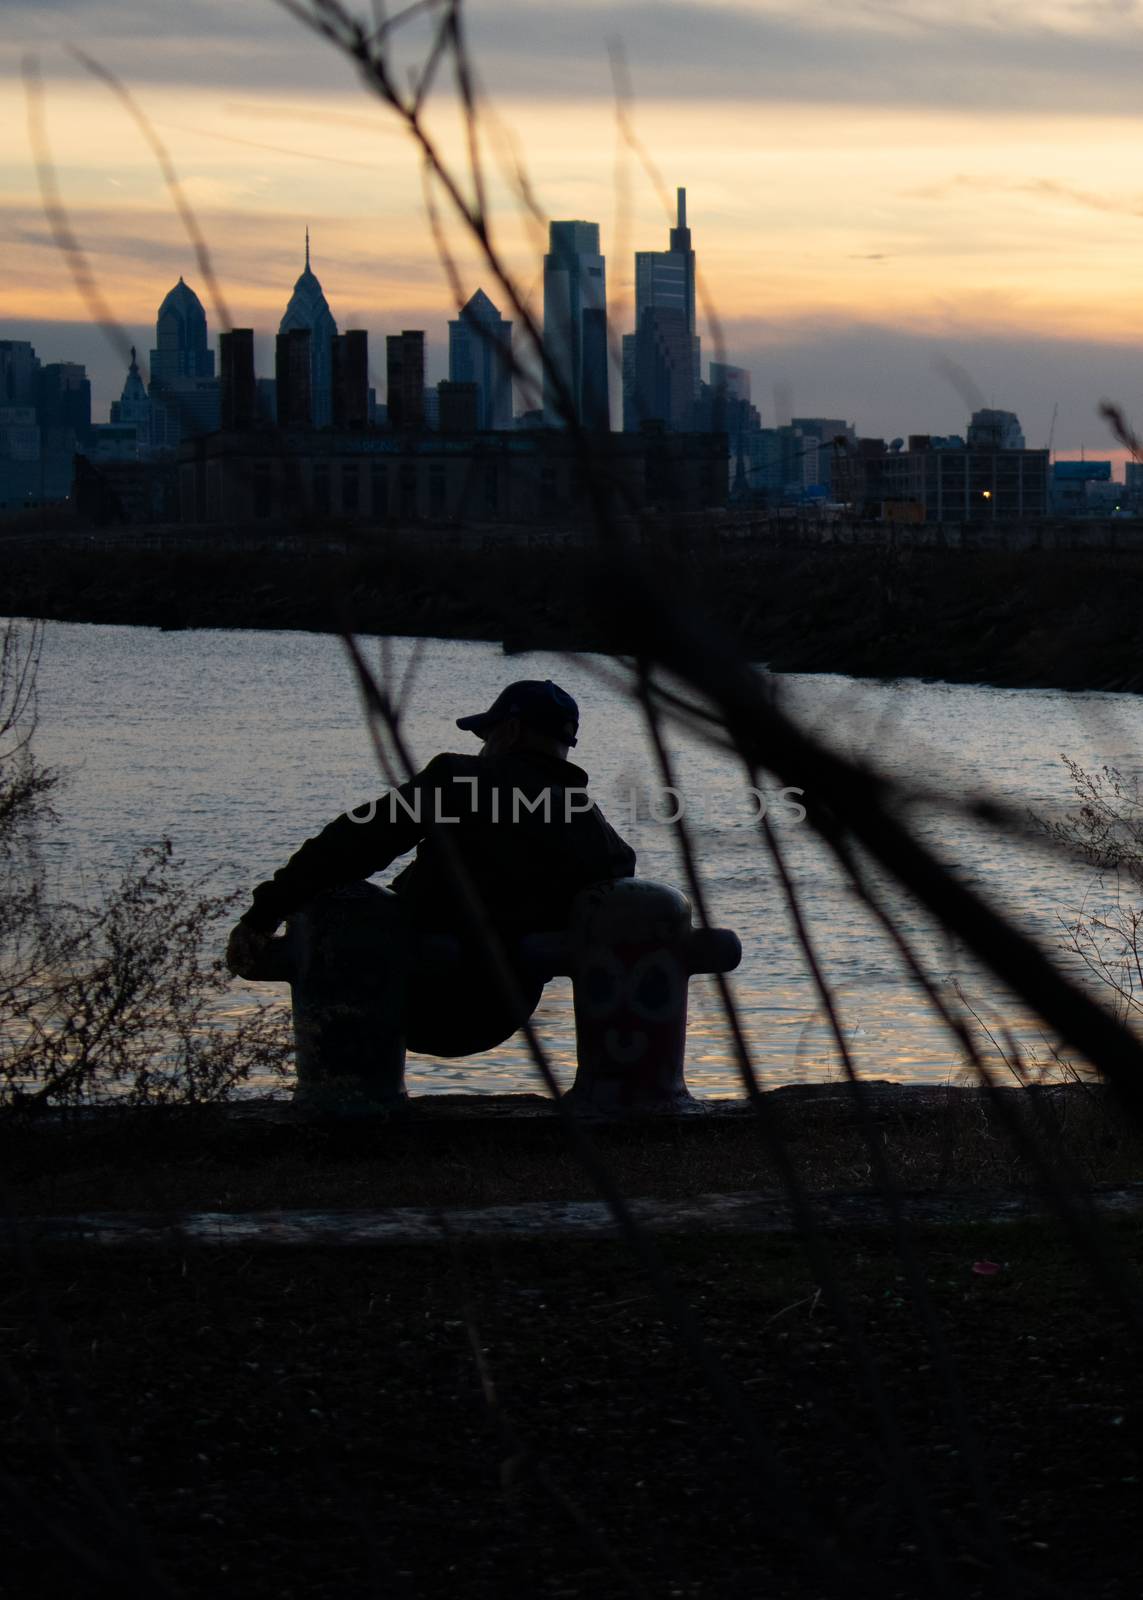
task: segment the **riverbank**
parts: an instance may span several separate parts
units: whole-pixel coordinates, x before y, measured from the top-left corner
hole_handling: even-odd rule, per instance
[[[598,1199],[597,1188],[547,1100],[535,1095],[495,1096],[415,1096],[404,1111],[376,1118],[324,1119],[286,1101],[247,1101],[224,1106],[118,1109],[109,1106],[77,1116],[10,1117],[0,1123],[0,1162],[7,1175],[6,1204],[9,1215],[48,1217],[88,1213],[243,1213],[257,1210],[404,1207],[425,1209],[580,1204]],[[1108,1189],[1143,1185],[1143,1144],[1101,1087],[1079,1084],[999,1091],[995,1102],[978,1088],[869,1083],[864,1098],[889,1169],[902,1192],[957,1202],[966,1196],[1043,1187],[1045,1173],[1074,1172],[1073,1181]],[[787,1170],[813,1195],[868,1193],[868,1217],[881,1220],[867,1140],[845,1085],[794,1085],[763,1093],[764,1128],[743,1102],[708,1101],[708,1112],[585,1124],[622,1193],[682,1206],[712,1194],[783,1193]]]
[[[775,671],[842,673],[862,677],[922,677],[1002,686],[1143,692],[1143,552],[915,550],[869,547],[702,546],[693,542],[685,548],[666,547],[653,557],[657,577]],[[11,541],[3,547],[4,604],[9,614],[78,622],[123,623],[172,628],[259,628],[378,633],[498,641],[511,650],[538,648],[627,652],[638,643],[637,607],[617,608],[599,555],[573,547],[450,547],[446,542],[312,551],[304,546],[138,548],[125,538],[99,545],[44,539]]]

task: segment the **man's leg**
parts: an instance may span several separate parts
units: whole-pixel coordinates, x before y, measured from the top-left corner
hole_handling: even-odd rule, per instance
[[[493,1048],[514,1034],[533,1013],[543,992],[544,980],[518,962],[513,964],[518,1004],[510,1004],[485,953],[457,941],[457,954],[446,964],[435,964],[430,955],[410,978],[406,1014],[407,1047],[417,1053],[452,1058],[475,1055]]]

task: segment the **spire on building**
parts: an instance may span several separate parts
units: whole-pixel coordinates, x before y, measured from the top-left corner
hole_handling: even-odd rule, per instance
[[[110,423],[135,427],[137,447],[148,447],[152,442],[153,408],[138,367],[136,347],[132,346],[130,363],[120,398],[112,403],[110,409]]]
[[[332,421],[332,340],[338,330],[321,285],[311,268],[309,226],[305,230],[305,260],[303,272],[299,275],[279,326],[279,333],[284,334],[297,329],[306,329],[310,334],[312,422],[315,427],[324,427]]]
[[[670,228],[668,250],[635,253],[636,324],[630,358],[624,366],[625,425],[637,429],[643,421],[658,419],[679,430],[690,428],[693,406],[698,397],[701,349],[696,327],[695,282],[695,254],[687,218],[685,187],[676,189],[676,223]]]

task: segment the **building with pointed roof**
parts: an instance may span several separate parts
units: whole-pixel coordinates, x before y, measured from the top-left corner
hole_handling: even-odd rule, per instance
[[[477,289],[456,319],[449,322],[449,382],[453,384],[475,384],[477,388],[477,429],[482,430],[510,428],[512,424],[512,322],[503,318],[495,305],[481,289]]]
[[[305,239],[305,266],[297,280],[279,327],[279,334],[285,334],[297,329],[309,330],[310,336],[311,380],[311,411],[313,427],[329,426],[332,421],[332,341],[338,330],[321,285],[311,268],[309,231],[307,227]]]
[[[151,351],[150,362],[151,383],[165,383],[184,378],[212,378],[214,374],[214,353],[209,349],[206,313],[198,297],[180,275],[178,282],[166,295],[159,308],[156,320],[156,348]]]
[[[138,446],[145,449],[150,445],[152,436],[153,405],[143,382],[137,361],[136,350],[132,345],[130,363],[120,399],[112,403],[110,409],[110,424],[122,427],[134,427]]]
[[[175,449],[181,439],[218,427],[218,393],[214,354],[209,346],[206,313],[198,296],[181,277],[164,298],[156,317],[156,346],[150,353],[150,378],[149,395],[153,406],[152,441],[159,448]]]

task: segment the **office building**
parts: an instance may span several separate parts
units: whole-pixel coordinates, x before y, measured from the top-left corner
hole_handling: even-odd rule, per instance
[[[542,428],[450,433],[310,430],[298,433],[225,431],[186,441],[180,449],[178,467],[182,521],[233,527],[260,521],[307,524],[330,517],[365,526],[411,526],[421,522],[458,525],[517,524],[525,541],[540,520],[547,526],[587,527],[593,519],[593,494],[577,444],[565,430]],[[649,431],[641,435],[606,434],[595,441],[592,453],[626,509],[656,506],[678,514],[726,504],[727,462],[724,439],[699,432],[676,435]]]
[[[347,330],[345,334],[335,336],[332,342],[332,417],[334,427],[357,430],[366,428],[372,422],[368,380],[368,336],[366,330]]]
[[[1085,517],[1108,516],[1120,508],[1124,487],[1113,481],[1111,460],[1057,460],[1050,467],[1050,509],[1054,515]]]
[[[111,403],[109,428],[114,431],[105,434],[97,429],[99,450],[102,454],[111,451],[114,455],[143,456],[152,448],[154,428],[154,408],[143,381],[137,361],[136,349],[132,346],[130,363],[119,400]]]
[[[477,427],[481,429],[503,429],[512,426],[512,322],[505,320],[488,296],[478,289],[461,311],[459,318],[449,321],[449,383],[474,383],[477,388]]]
[[[236,329],[220,334],[220,403],[221,425],[223,429],[245,429],[255,427],[257,420],[257,396],[255,375],[253,329]]]
[[[695,253],[692,247],[691,230],[687,224],[686,189],[680,186],[676,192],[676,224],[669,232],[668,250],[656,252],[635,252],[635,282],[636,294],[635,317],[637,333],[644,311],[651,309],[683,310],[692,340],[693,354],[693,388],[697,397],[700,374],[700,343],[696,331]]]
[[[90,430],[90,389],[83,366],[71,362],[42,365],[30,341],[4,340],[0,342],[0,510],[9,511],[65,502],[71,493],[77,444]]]
[[[34,405],[36,376],[40,368],[40,363],[31,342],[19,340],[0,340],[0,405],[5,407]]]
[[[389,427],[396,431],[416,431],[425,426],[425,334],[421,330],[403,330],[400,334],[388,336],[386,340],[387,406]]]
[[[438,428],[441,433],[453,435],[475,433],[483,430],[480,420],[480,402],[481,398],[479,386],[473,382],[443,381],[437,385],[438,403]]]
[[[639,427],[648,422],[659,423],[674,432],[688,431],[694,424],[693,345],[684,310],[680,307],[653,307],[644,309],[635,335],[634,412]]]
[[[712,360],[709,364],[709,383],[714,396],[723,395],[727,401],[740,401],[751,402],[751,375],[749,371],[739,366]]]
[[[1049,495],[1048,451],[967,443],[959,437],[911,435],[905,450],[897,439],[888,450],[883,440],[851,440],[834,461],[835,497],[851,505],[858,516],[880,516],[886,520],[932,524],[953,523],[974,526],[1040,519],[1047,515]]]
[[[803,476],[807,485],[819,489],[825,496],[832,492],[833,466],[839,452],[857,438],[855,426],[839,418],[807,417],[793,417],[789,425],[801,435],[803,455],[806,464]]]
[[[264,427],[277,425],[277,391],[276,378],[256,378],[256,396],[257,416],[259,425]]]
[[[309,429],[312,425],[312,376],[311,333],[308,328],[297,327],[278,334],[275,344],[275,392],[277,425],[283,429]]]
[[[167,384],[183,379],[209,379],[215,376],[214,355],[209,346],[206,313],[199,298],[181,277],[164,298],[156,316],[156,347],[150,352],[150,377],[152,384]]]
[[[51,429],[70,429],[81,444],[86,440],[91,426],[91,387],[83,364],[69,362],[55,362],[41,365],[35,377],[34,390],[37,415],[41,427]]]
[[[635,327],[631,357],[624,357],[624,430],[631,431],[652,420],[678,432],[696,426],[693,410],[700,393],[700,343],[696,330],[695,291],[695,254],[686,220],[686,190],[677,189],[677,224],[669,231],[669,248],[665,251],[635,252]]]
[[[220,420],[218,387],[215,375],[214,354],[209,347],[206,314],[199,298],[181,277],[164,298],[156,316],[156,343],[150,354],[150,398],[153,406],[152,441],[157,448],[174,449],[181,439],[217,429]]]
[[[987,408],[975,411],[972,415],[967,432],[967,443],[969,447],[997,450],[1024,450],[1025,439],[1016,413]]]
[[[610,428],[605,262],[599,248],[599,224],[581,221],[561,221],[549,223],[549,250],[544,259],[544,417],[548,426],[566,426],[568,413],[585,428],[606,433]]]
[[[279,335],[296,330],[306,330],[310,335],[310,402],[314,427],[329,426],[332,421],[332,340],[337,334],[337,326],[319,281],[311,268],[309,231],[307,227],[305,239],[305,261],[303,270],[296,282],[279,327]]]

